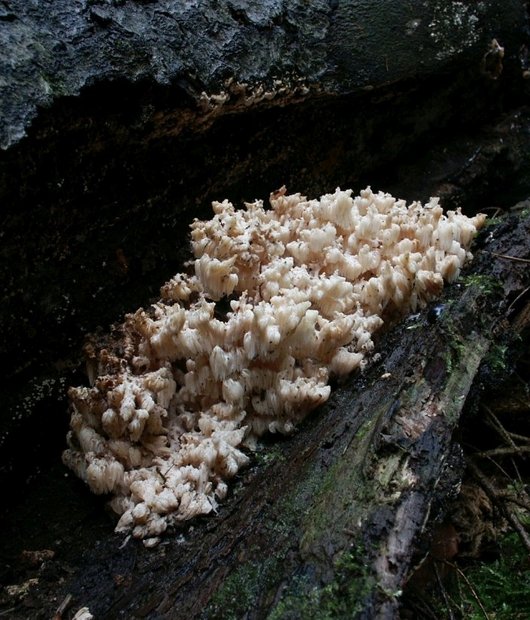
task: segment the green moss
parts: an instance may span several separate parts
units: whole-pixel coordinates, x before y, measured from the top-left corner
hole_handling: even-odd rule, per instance
[[[491,276],[478,274],[471,274],[461,278],[461,282],[466,288],[475,287],[483,294],[490,295],[500,292],[502,288],[498,280]]]
[[[449,344],[444,357],[447,373],[450,375],[458,364],[460,364],[466,352],[466,347],[468,346],[461,336],[460,336],[452,329],[448,330]]]
[[[503,221],[503,217],[488,217],[485,222],[483,228],[484,229],[493,227],[499,224]]]
[[[280,564],[280,559],[273,556],[265,559],[258,549],[255,554],[261,559],[254,561],[249,561],[243,564],[225,579],[220,589],[213,595],[203,617],[210,619],[235,620],[244,617],[249,611],[255,607],[256,601],[260,594],[267,591],[267,584],[273,584]]]
[[[507,366],[507,360],[508,346],[503,344],[494,344],[490,349],[484,361],[488,365],[492,372],[502,374],[506,370]]]
[[[366,596],[374,589],[375,580],[369,568],[365,563],[366,552],[359,546],[354,550],[345,551],[340,554],[334,564],[335,577],[332,582],[324,586],[308,588],[306,580],[302,577],[296,579],[269,616],[269,620],[279,620],[304,618],[304,620],[325,620],[349,618],[353,618],[364,609]]]
[[[447,370],[449,377],[443,392],[439,397],[440,401],[440,406],[448,419],[456,423],[460,414],[462,398],[464,399],[469,389],[473,377],[488,349],[489,345],[488,339],[477,334],[471,333],[466,340],[457,338],[451,346],[451,351],[448,355]],[[459,363],[459,371],[452,373],[451,364]]]
[[[229,620],[235,620],[243,615],[247,608],[249,601],[254,593],[254,588],[258,571],[257,566],[253,565],[249,566],[245,565],[229,576],[225,581],[221,589],[217,591],[211,600],[205,617],[212,618],[219,618],[223,617]]]
[[[303,552],[308,552],[321,544],[322,538],[328,531],[340,531],[339,520],[346,527],[352,523],[356,523],[363,506],[369,502],[371,495],[376,493],[374,486],[365,483],[365,472],[370,462],[370,449],[374,432],[379,428],[377,420],[388,411],[389,403],[383,403],[378,411],[372,412],[372,416],[364,421],[357,431],[353,439],[336,462],[320,478],[320,474],[314,482],[313,489],[314,497],[302,523],[302,533],[300,545]],[[341,487],[336,487],[339,480]]]
[[[285,456],[280,445],[275,446],[262,448],[254,453],[254,458],[257,464],[264,466],[276,461],[279,462],[285,462]]]
[[[470,352],[469,349],[473,349],[477,340],[481,338],[479,334],[472,331],[467,333],[457,324],[455,324],[451,318],[443,317],[440,323],[446,342],[448,346],[443,353],[443,358],[446,368],[447,373],[451,375],[455,369],[465,367],[465,361]],[[462,281],[466,287],[470,286],[479,287],[481,291],[486,292],[485,286],[489,286],[489,278],[480,276],[469,276]],[[469,303],[473,303],[472,299]]]

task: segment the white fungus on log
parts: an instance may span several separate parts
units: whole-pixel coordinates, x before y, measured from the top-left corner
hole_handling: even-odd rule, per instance
[[[291,433],[305,415],[330,397],[329,376],[343,376],[364,365],[373,346],[372,335],[387,320],[417,309],[440,293],[444,282],[454,280],[470,255],[469,246],[485,216],[466,217],[458,211],[444,214],[435,197],[425,205],[405,202],[369,188],[353,199],[351,190],[335,192],[310,201],[298,194],[287,195],[284,188],[271,195],[269,210],[259,200],[238,211],[228,201],[213,203],[214,218],[191,224],[195,275],[178,274],[161,288],[162,299],[147,311],[141,309],[125,318],[119,344],[91,352],[91,362],[97,363],[92,387],[70,388],[71,428],[63,461],[97,493],[112,493],[111,507],[121,516],[116,529],[142,539],[151,546],[169,526],[216,510],[217,502],[227,494],[227,482],[250,460],[246,452],[264,432]],[[222,297],[229,311],[219,318],[217,310]]]

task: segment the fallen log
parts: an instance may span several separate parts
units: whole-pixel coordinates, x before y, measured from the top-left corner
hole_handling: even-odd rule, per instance
[[[168,537],[159,548],[148,552],[131,543],[118,550],[119,543],[86,555],[83,565],[64,589],[99,618],[111,618],[122,612],[130,617],[171,618],[248,618],[395,617],[417,540],[430,520],[443,518],[445,500],[456,489],[464,466],[452,436],[463,410],[476,395],[472,387],[480,367],[501,335],[510,331],[525,316],[530,279],[528,266],[530,218],[525,210],[520,217],[510,216],[481,234],[473,265],[456,284],[448,288],[441,301],[383,335],[378,347],[381,356],[368,373],[338,387],[329,402],[305,423],[298,434],[259,453],[254,466],[242,477],[217,516],[193,523],[177,537]]]

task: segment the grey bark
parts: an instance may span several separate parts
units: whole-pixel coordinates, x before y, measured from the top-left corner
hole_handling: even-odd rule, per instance
[[[319,0],[309,3],[293,0],[202,2],[95,0],[28,2],[24,0],[4,0],[0,9],[0,33],[2,92],[0,103],[0,145],[5,148],[20,140],[40,107],[48,106],[60,97],[78,95],[82,89],[97,82],[120,79],[134,82],[146,78],[162,85],[177,84],[196,101],[204,90],[212,95],[222,90],[227,79],[257,87],[262,85],[280,99],[302,87],[337,94],[397,81],[412,75],[428,75],[441,70],[462,56],[480,58],[493,37],[507,38],[524,24],[524,3],[516,0],[499,3],[489,0],[480,3],[444,2],[439,0],[403,2],[393,0],[344,2]]]

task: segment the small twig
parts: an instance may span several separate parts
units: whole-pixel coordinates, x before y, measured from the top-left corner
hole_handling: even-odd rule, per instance
[[[54,616],[54,620],[61,620],[62,616],[71,603],[73,597],[71,594],[67,594],[57,609]]]
[[[514,529],[519,535],[523,542],[526,548],[528,553],[530,554],[530,537],[527,532],[525,528],[521,523],[519,519],[516,514],[509,510],[505,508],[506,516],[508,520]]]
[[[500,463],[499,463],[490,456],[486,455],[485,454],[484,458],[488,459],[494,467],[496,467],[506,478],[511,479],[510,474],[502,467]],[[476,456],[478,452],[477,448],[475,445],[464,442],[462,444],[463,447],[468,449],[472,455],[472,456]]]
[[[492,501],[499,502],[506,517],[514,529],[519,535],[528,552],[530,553],[530,537],[516,515],[506,505],[506,500],[500,495],[498,491],[479,468],[472,460],[468,460],[467,463],[469,469],[470,469]]]
[[[433,565],[439,589],[440,589],[448,614],[450,620],[454,620],[454,616],[453,612],[452,607],[447,596],[446,590],[442,582],[439,572],[436,560]]]
[[[517,478],[520,484],[523,485],[524,483],[520,473],[515,459],[513,457],[510,459],[513,467],[516,473]]]
[[[459,599],[459,607],[462,619],[463,617],[464,619],[464,599],[462,589],[461,580],[457,578],[456,582],[457,584],[458,593]]]
[[[473,586],[473,585],[462,570],[455,564],[448,561],[444,559],[444,562],[455,570],[458,574],[464,580],[472,595],[476,601],[480,608],[486,620],[490,620],[490,617],[487,612],[483,604]]]
[[[503,489],[496,489],[496,495],[501,498],[509,502],[517,505],[530,511],[530,499],[526,491],[521,488],[521,490]]]
[[[487,494],[494,500],[498,498],[498,494],[497,490],[489,480],[480,469],[474,462],[473,460],[469,459],[467,461],[467,466],[483,487]]]
[[[492,211],[494,212],[493,215],[489,216],[488,217],[492,219],[496,217],[503,210],[499,207],[496,207],[493,206],[489,207],[481,208],[481,211]]]
[[[506,323],[509,327],[509,323],[506,317],[508,316],[513,306],[530,291],[530,286],[522,291],[510,304],[504,313],[504,317],[500,317],[495,321],[493,323],[491,327],[492,332],[494,335],[498,335],[499,328],[507,330]]]
[[[526,499],[518,497],[511,493],[507,491],[502,491],[498,491],[499,496],[507,502],[513,504],[530,511],[530,502]]]
[[[520,442],[530,443],[530,437],[523,435],[517,434],[512,432],[508,432],[511,437],[515,440],[522,441]]]
[[[491,252],[492,255],[499,258],[516,261],[517,262],[530,263],[530,259],[526,259],[524,258],[507,255],[494,252]]]
[[[520,455],[530,453],[530,446],[517,446],[513,447],[496,448],[491,450],[489,450],[475,453],[473,456],[481,458],[489,458],[495,456],[505,456]]]
[[[513,447],[517,447],[513,439],[494,413],[487,405],[483,405],[483,407],[486,412],[489,424],[496,430],[504,441]]]
[[[526,288],[511,302],[506,311],[505,313],[507,316],[513,306],[530,291],[530,286]]]
[[[450,594],[450,593],[446,591],[446,594],[450,602],[454,607],[456,609],[460,612],[460,616],[458,616],[462,618],[465,617],[462,602],[462,600],[460,600],[460,603],[453,598]],[[458,588],[460,599],[463,599],[462,598],[460,583],[461,582],[457,579]]]
[[[423,598],[420,592],[415,592],[415,596],[414,599],[410,600],[410,605],[413,609],[411,610],[416,613],[416,617],[424,618],[430,620],[438,620],[438,616],[434,614],[429,605]]]

